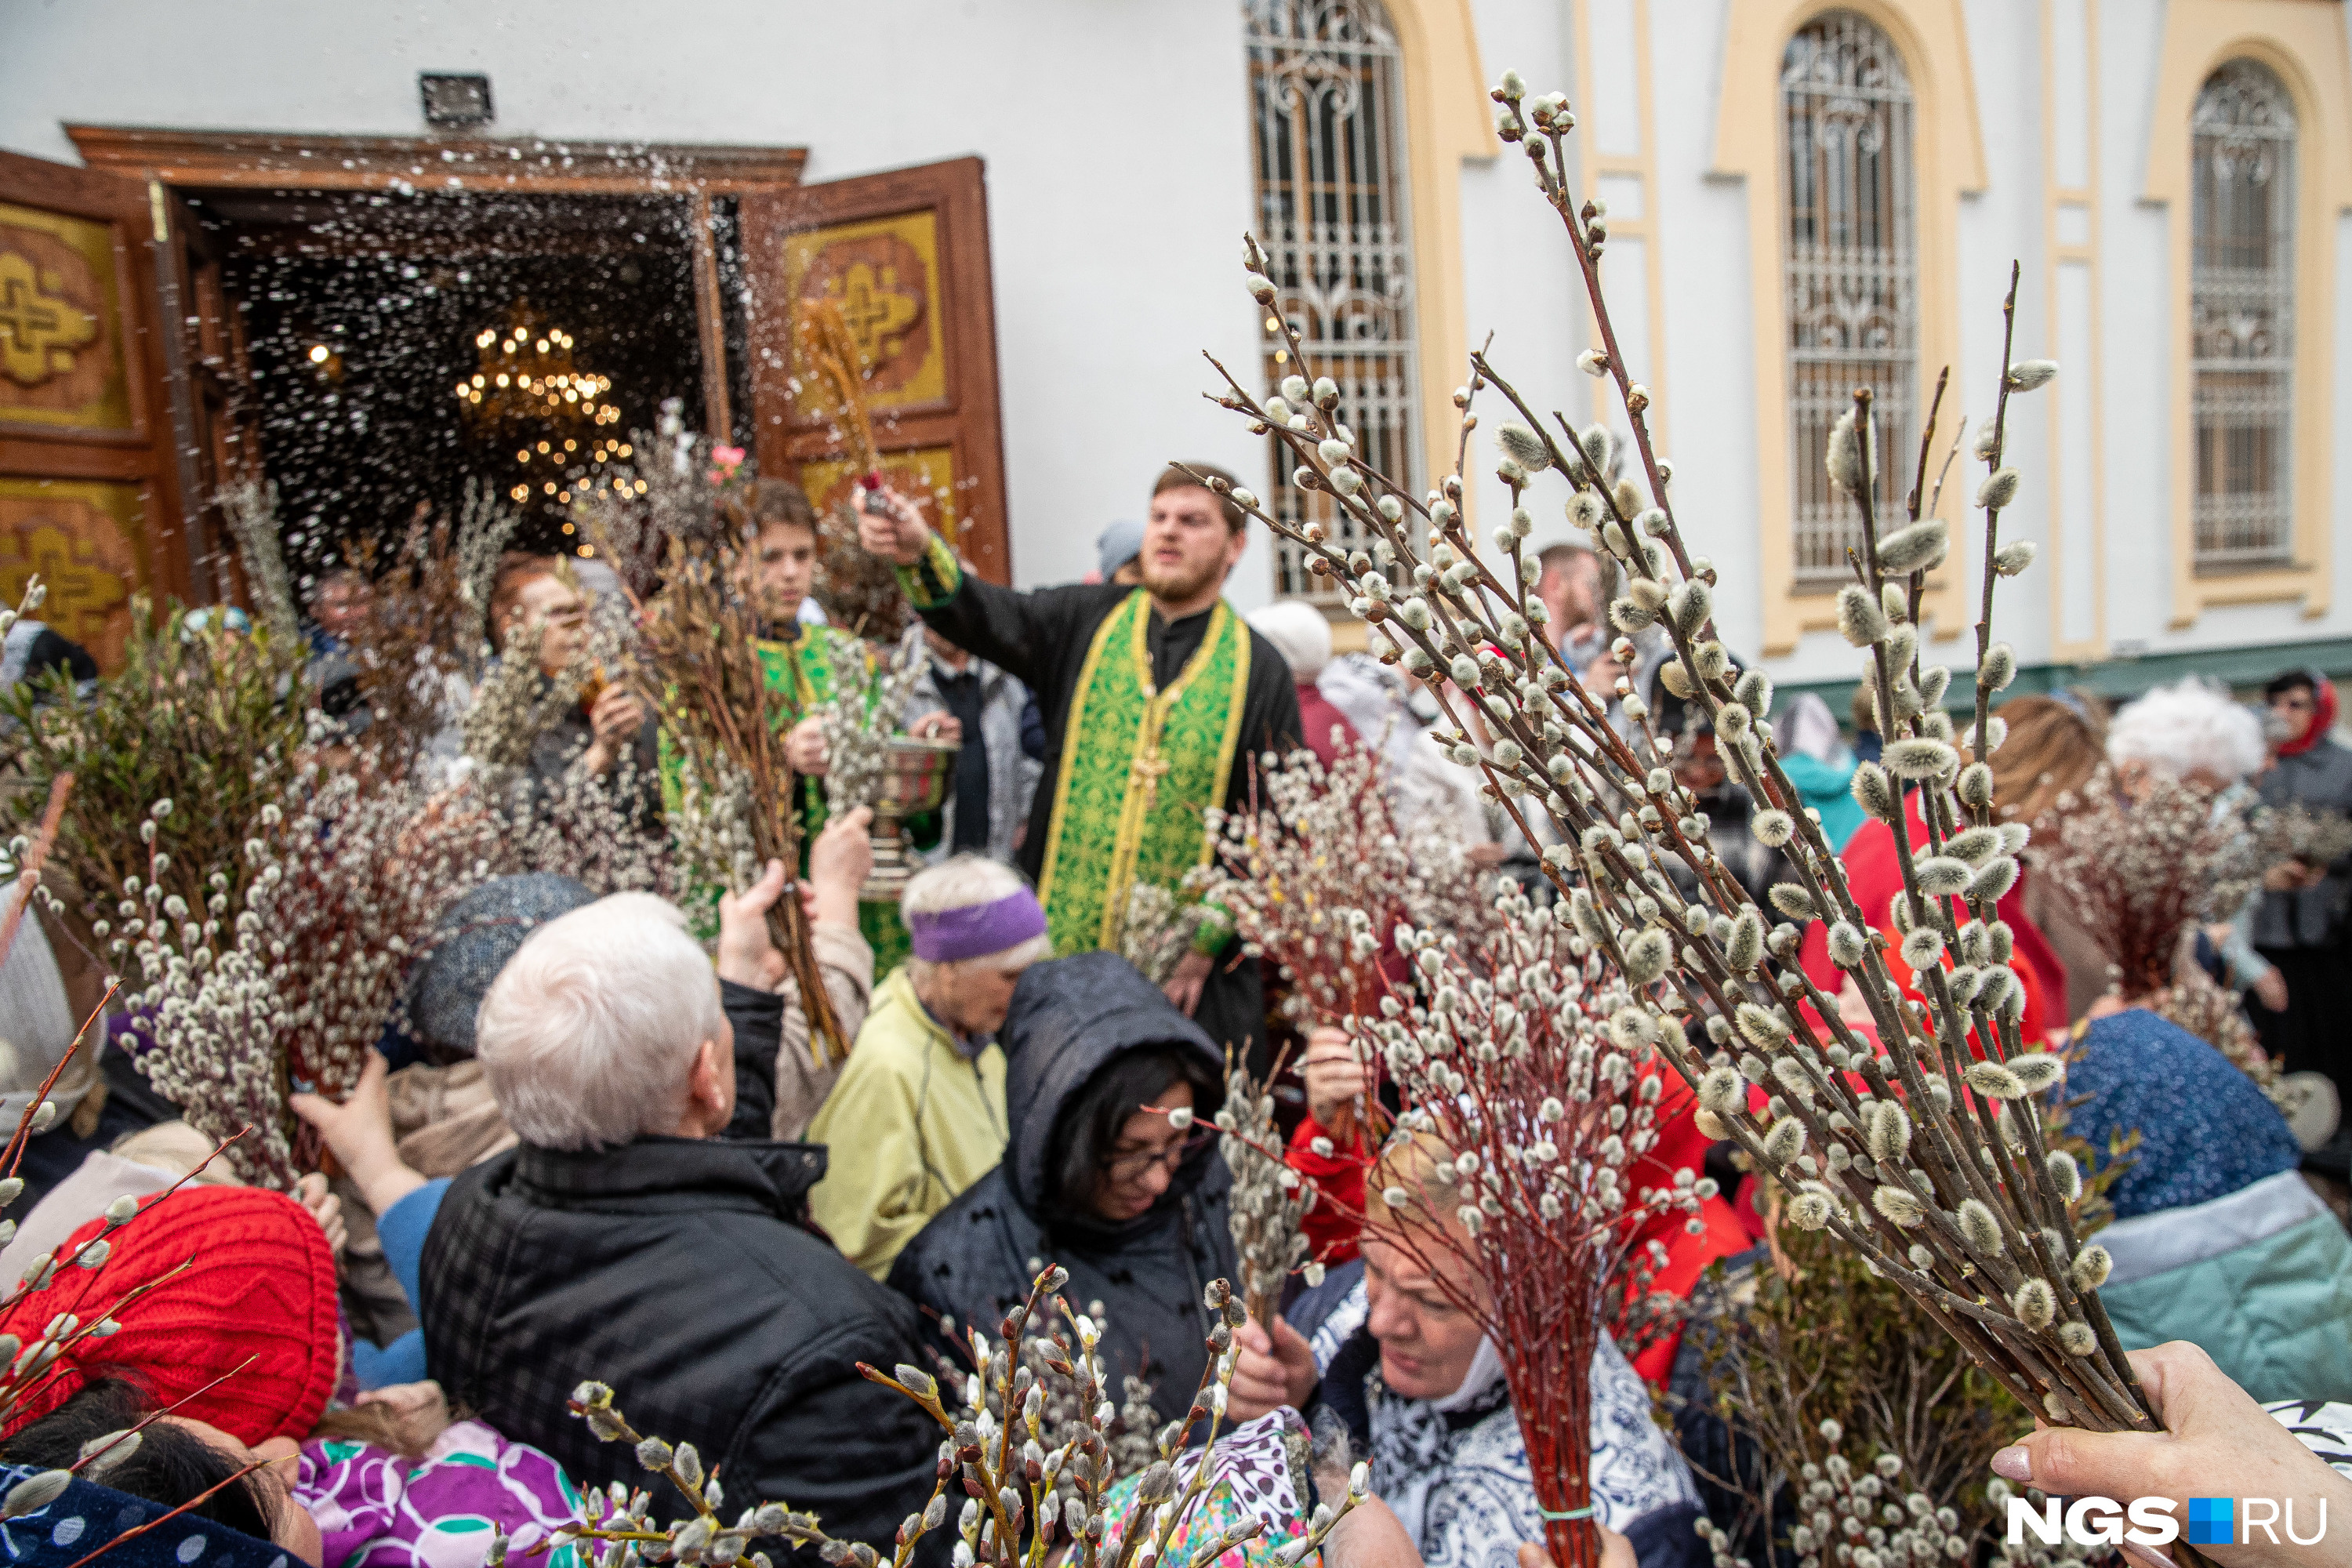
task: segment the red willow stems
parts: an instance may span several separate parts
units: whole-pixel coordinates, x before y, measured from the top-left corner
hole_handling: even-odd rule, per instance
[[[1475,945],[1447,933],[1399,931],[1395,946],[1419,973],[1416,1003],[1391,1002],[1358,1036],[1381,1055],[1411,1101],[1397,1134],[1414,1146],[1388,1168],[1403,1171],[1374,1200],[1391,1217],[1382,1228],[1420,1261],[1451,1301],[1479,1321],[1501,1357],[1553,1556],[1561,1568],[1593,1568],[1601,1551],[1591,1515],[1590,1408],[1591,1363],[1648,1229],[1695,1215],[1715,1184],[1687,1170],[1669,1172],[1652,1154],[1664,1085],[1640,1008],[1597,957],[1576,957],[1561,927],[1514,889],[1496,899],[1489,929]]]

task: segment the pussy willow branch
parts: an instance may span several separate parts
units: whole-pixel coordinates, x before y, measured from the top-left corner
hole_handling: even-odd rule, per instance
[[[1988,508],[1983,551],[1980,615],[1976,626],[1978,660],[1972,750],[1976,760],[1982,763],[1988,752],[1986,731],[1990,693],[1986,676],[1996,572],[2000,507]],[[2005,416],[2011,387],[2009,367],[2014,363],[2012,357],[2017,289],[2021,270],[2019,263],[2013,261],[2009,289],[2003,301],[2004,333],[2001,363],[2003,370],[1996,407],[1993,438],[1988,458],[1989,470],[1999,471],[2005,451]]]
[[[1356,605],[1415,675],[1444,669],[1479,712],[1479,744],[1447,693],[1454,753],[1523,826],[1517,797],[1535,794],[1570,841],[1545,854],[1545,868],[1584,940],[1631,976],[1652,1016],[1657,1047],[1693,1088],[1756,1079],[1771,1100],[1759,1118],[1732,1089],[1713,1090],[1726,1133],[1801,1195],[1797,1206],[1940,1312],[1986,1368],[2053,1417],[2101,1426],[2151,1424],[2128,1368],[2097,1324],[2095,1292],[2072,1288],[2071,1268],[2105,1271],[2079,1247],[2035,1128],[2007,1139],[1986,1098],[2030,1092],[2009,1062],[2046,1081],[2049,1058],[2024,1058],[2008,931],[1991,910],[2022,841],[1992,830],[1982,763],[1959,770],[1975,860],[1943,853],[1958,843],[1945,672],[1916,675],[1920,577],[1946,553],[1943,524],[1916,523],[1906,531],[1904,584],[1890,592],[1873,495],[1867,394],[1845,427],[1863,521],[1863,579],[1840,602],[1850,641],[1867,648],[1896,771],[1917,783],[1929,830],[1924,856],[1911,851],[1897,782],[1871,767],[1869,807],[1894,829],[1904,890],[1894,912],[1927,1005],[1906,1003],[1818,824],[1806,815],[1759,721],[1769,708],[1769,680],[1754,671],[1731,680],[1728,656],[1711,631],[1711,571],[1693,562],[1663,503],[1629,521],[1604,478],[1605,437],[1576,438],[1570,458],[1536,425],[1502,430],[1515,514],[1497,532],[1519,582],[1506,590],[1473,549],[1460,521],[1458,473],[1422,504],[1369,469],[1336,422],[1337,389],[1296,378],[1263,405],[1228,374],[1221,402],[1276,433],[1297,461],[1294,483],[1324,494],[1378,542],[1345,559],[1316,523],[1286,527],[1239,492],[1244,508],[1307,549],[1312,567],[1356,588]],[[1797,927],[1765,929],[1760,910],[1716,874],[1692,796],[1623,745],[1592,735],[1592,698],[1556,662],[1518,542],[1523,484],[1547,468],[1595,493],[1587,512],[1629,574],[1628,596],[1610,608],[1621,631],[1659,623],[1675,653],[1665,683],[1714,723],[1732,773],[1760,803],[1802,890],[1781,907],[1828,921],[1876,1026],[1880,1046],[1864,1051],[1796,965]],[[1546,195],[1568,224],[1589,294],[1599,295],[1595,244],[1542,145],[1529,144]],[[1900,1142],[1884,1163],[1868,1158],[1849,1069],[1868,1083],[1867,1113],[1907,1109]],[[1643,395],[1612,366],[1659,502],[1665,477],[1642,429]],[[1698,870],[1702,901],[1690,905],[1652,865],[1671,853]],[[1684,1035],[1687,1016],[1719,1047],[1752,1046],[1735,1073],[1727,1048],[1706,1060]],[[1556,162],[1566,101],[1553,98],[1535,110]],[[2007,359],[1988,458],[1998,458],[2008,397],[2016,368]],[[1522,123],[1524,89],[1505,77],[1506,127]],[[1939,959],[1956,949],[1969,974],[1965,995]],[[1460,403],[1494,378],[1481,353]],[[1778,1011],[1783,997],[1819,1007],[1822,1022]],[[1407,515],[1432,524],[1426,559],[1408,530]],[[1608,822],[1598,791],[1639,806]],[[1630,695],[1644,747],[1660,755],[1656,735]],[[1983,657],[1978,683],[1988,695],[2004,682]],[[1961,890],[1971,918],[1964,928],[1944,899]],[[1987,504],[2016,482],[1996,465]],[[1411,570],[1412,588],[1392,589],[1389,570]],[[1991,750],[1990,727],[1980,725],[1972,751]],[[1911,493],[1925,493],[1925,443]],[[1837,1153],[1825,1172],[1807,1147]]]

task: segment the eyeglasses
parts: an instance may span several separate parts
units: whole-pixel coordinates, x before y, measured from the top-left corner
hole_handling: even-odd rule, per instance
[[[1113,1182],[1126,1182],[1139,1179],[1155,1164],[1173,1170],[1207,1144],[1216,1134],[1213,1130],[1196,1129],[1185,1137],[1159,1150],[1111,1155],[1101,1161],[1101,1169]]]

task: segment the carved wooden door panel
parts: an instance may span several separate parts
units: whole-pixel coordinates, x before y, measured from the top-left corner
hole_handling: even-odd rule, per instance
[[[877,447],[892,487],[928,499],[931,514],[985,577],[1011,581],[984,184],[982,160],[968,158],[830,183],[746,193],[741,205],[751,294],[751,351],[757,457],[762,473],[796,478],[822,510],[847,496],[856,482],[812,396],[803,394],[793,361],[793,304],[801,298],[834,297],[860,348]]]
[[[143,184],[129,179],[0,152],[0,598],[13,606],[36,572],[49,587],[39,617],[85,647],[109,670],[119,661],[129,629],[133,592],[187,597],[190,587],[171,414],[164,394],[166,359],[156,321],[155,236],[159,223]]]
[[[243,571],[220,498],[240,481],[262,479],[258,416],[242,314],[227,289],[219,244],[184,197],[169,193],[163,196],[171,239],[162,254],[161,307],[166,328],[163,335],[180,447],[178,478],[185,502],[184,530],[192,576],[198,597],[243,597]]]

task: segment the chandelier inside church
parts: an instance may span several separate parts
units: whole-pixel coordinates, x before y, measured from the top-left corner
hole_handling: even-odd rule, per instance
[[[468,426],[501,445],[511,441],[519,474],[507,487],[509,500],[566,506],[603,482],[622,486],[630,481],[604,472],[607,465],[627,460],[633,448],[617,427],[622,416],[612,378],[574,363],[574,336],[538,315],[526,300],[517,302],[503,327],[486,328],[475,336],[478,368],[456,383],[455,393]]]

